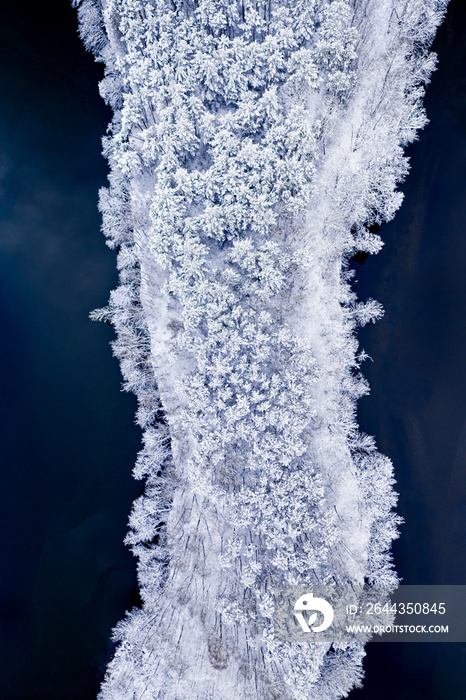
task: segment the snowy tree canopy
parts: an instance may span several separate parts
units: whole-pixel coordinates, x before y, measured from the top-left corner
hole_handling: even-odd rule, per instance
[[[115,113],[103,146],[110,166],[109,187],[99,194],[107,244],[117,249],[121,285],[111,293],[109,306],[93,315],[110,321],[118,332],[113,348],[120,361],[126,389],[136,393],[139,403],[137,419],[144,431],[144,444],[133,475],[146,479],[145,494],[134,503],[127,540],[137,556],[143,608],[132,610],[114,631],[118,646],[101,689],[101,700],[146,699],[258,700],[344,697],[362,679],[363,644],[335,648],[315,642],[303,647],[273,640],[273,586],[365,583],[397,586],[389,551],[399,520],[394,513],[393,467],[355,423],[356,400],[369,390],[359,368],[365,354],[358,351],[356,328],[381,317],[383,308],[372,299],[360,303],[352,289],[348,259],[358,251],[377,253],[382,243],[372,226],[392,218],[403,198],[396,188],[409,169],[402,151],[426,122],[420,99],[436,58],[427,51],[446,6],[442,0],[315,0],[238,2],[227,0],[87,0],[77,2],[82,40],[106,66],[100,92]]]

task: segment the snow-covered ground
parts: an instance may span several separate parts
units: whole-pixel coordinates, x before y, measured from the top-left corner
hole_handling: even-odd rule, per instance
[[[393,216],[402,199],[395,189],[408,170],[402,149],[426,122],[420,101],[434,62],[427,50],[445,7],[445,2],[384,0],[267,2],[84,0],[79,6],[83,39],[107,68],[101,90],[115,114],[104,148],[111,168],[109,188],[100,195],[107,242],[118,249],[121,286],[111,294],[109,308],[94,315],[112,320],[118,335],[113,349],[120,359],[127,389],[136,392],[145,442],[134,476],[147,479],[145,495],[135,503],[127,539],[138,556],[143,609],[132,611],[116,630],[119,646],[102,687],[101,698],[252,700],[344,697],[362,678],[363,644],[339,648],[312,642],[305,648],[273,640],[273,586],[354,583],[398,585],[388,552],[397,527],[392,466],[355,423],[355,401],[369,389],[358,368],[365,355],[358,353],[357,328],[383,314],[376,301],[359,302],[351,288],[348,260],[356,251],[378,252],[382,241],[369,229]]]

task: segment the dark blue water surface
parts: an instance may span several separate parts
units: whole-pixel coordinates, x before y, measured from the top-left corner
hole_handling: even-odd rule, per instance
[[[136,601],[135,562],[122,544],[131,503],[141,490],[130,474],[141,437],[133,422],[135,399],[119,391],[120,374],[108,346],[112,329],[88,321],[88,311],[104,304],[116,280],[114,253],[104,246],[97,207],[97,189],[106,183],[106,165],[100,154],[100,139],[111,116],[96,91],[101,72],[77,38],[75,13],[64,0],[42,3],[12,2],[0,9],[0,514],[1,524],[0,571],[0,700],[93,700],[110,650],[109,630]],[[385,249],[362,265],[355,264],[361,297],[374,296],[386,306],[385,320],[361,332],[362,347],[375,359],[364,368],[371,384],[371,395],[360,402],[361,427],[377,437],[380,449],[394,460],[400,495],[399,511],[406,521],[394,549],[397,570],[407,584],[466,583],[464,544],[466,537],[466,215],[466,10],[464,0],[452,0],[445,24],[441,27],[435,45],[440,61],[425,102],[431,123],[409,151],[413,168],[404,186],[405,203],[393,222],[382,227]],[[466,646],[454,644],[368,645],[365,688],[352,693],[355,700],[466,700]]]
[[[425,103],[430,123],[409,150],[411,171],[403,187],[405,202],[393,221],[380,229],[385,245],[381,253],[356,267],[361,297],[373,296],[381,301],[387,311],[384,320],[360,332],[361,344],[373,359],[364,369],[371,385],[371,395],[360,400],[360,424],[365,431],[377,436],[379,448],[393,459],[400,497],[398,511],[406,521],[393,548],[397,570],[406,584],[466,584],[466,148],[466,3],[462,0],[451,0],[445,23],[439,29],[434,47],[439,57],[438,69],[427,92]],[[350,695],[356,700],[466,700],[466,644],[368,644],[365,689]]]
[[[0,417],[0,700],[82,700],[95,697],[108,647],[111,628],[135,602],[135,561],[122,543],[131,502],[140,493],[140,485],[130,477],[140,440],[140,432],[134,425],[135,398],[120,392],[121,376],[108,344],[114,334],[108,326],[89,321],[88,311],[104,305],[116,281],[115,254],[104,245],[97,208],[97,190],[106,183],[106,164],[99,151],[110,115],[97,91],[101,71],[83,47],[77,33],[76,13],[66,0],[25,3],[16,1],[1,6],[0,15]]]

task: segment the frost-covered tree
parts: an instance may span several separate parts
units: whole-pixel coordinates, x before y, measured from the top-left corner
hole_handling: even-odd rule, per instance
[[[372,225],[391,219],[402,200],[396,188],[408,170],[402,149],[426,122],[420,99],[436,60],[427,51],[444,9],[444,0],[145,0],[81,0],[78,4],[82,39],[106,68],[100,91],[115,113],[103,146],[110,165],[109,187],[100,193],[100,206],[107,243],[117,249],[121,285],[111,294],[109,306],[93,315],[111,322],[118,333],[113,352],[119,357],[126,389],[137,393],[144,444],[133,474],[146,480],[145,494],[134,503],[127,540],[137,556],[143,608],[130,611],[114,632],[119,644],[101,689],[101,699],[331,699],[344,697],[362,679],[363,644],[334,647],[321,642],[302,646],[276,642],[273,633],[273,590],[278,585],[370,583],[394,588],[398,582],[388,551],[397,531],[392,464],[358,428],[355,418],[355,401],[369,390],[359,368],[365,354],[358,351],[357,328],[383,315],[376,300],[358,301],[352,288],[348,259],[357,251],[377,252],[382,244]]]

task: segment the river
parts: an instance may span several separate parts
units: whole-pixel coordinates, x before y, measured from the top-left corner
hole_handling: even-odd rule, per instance
[[[89,311],[106,303],[110,289],[117,284],[115,254],[104,245],[97,205],[98,188],[106,184],[107,170],[99,142],[111,116],[96,88],[102,73],[77,37],[75,12],[65,0],[43,3],[3,3],[0,12],[0,137],[1,198],[0,207],[0,405],[0,511],[2,542],[0,549],[0,697],[4,700],[75,700],[95,698],[106,659],[111,650],[109,638],[112,627],[136,601],[135,559],[122,543],[132,502],[142,488],[130,475],[140,444],[140,430],[134,425],[135,397],[120,392],[121,374],[108,344],[114,336],[111,327],[88,320]]]
[[[464,584],[466,580],[466,241],[465,209],[466,191],[466,4],[460,0],[452,0],[444,24],[439,28],[434,46],[440,61],[426,94],[425,105],[430,123],[409,150],[411,170],[402,188],[406,199],[393,221],[380,227],[385,246],[379,254],[355,265],[361,298],[371,296],[381,301],[387,311],[383,320],[361,331],[361,344],[374,361],[367,361],[364,371],[371,385],[371,394],[360,401],[359,416],[361,428],[377,437],[378,447],[394,461],[399,497],[398,513],[406,520],[393,547],[396,569],[406,584]],[[355,700],[466,700],[466,644],[368,644],[365,688],[350,695]]]

